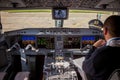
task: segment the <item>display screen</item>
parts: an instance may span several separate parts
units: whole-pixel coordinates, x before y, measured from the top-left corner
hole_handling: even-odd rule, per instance
[[[35,36],[22,36],[22,40],[35,40]]]
[[[65,7],[60,8],[58,7],[54,7],[52,10],[52,18],[55,19],[67,19],[68,17],[68,9]]]
[[[53,49],[55,48],[54,41],[55,43],[54,38],[55,37],[38,37],[37,40],[37,44],[38,48]]]
[[[25,47],[29,44],[33,45],[34,46],[35,46],[35,42],[36,38],[35,36],[23,36],[21,37],[22,41],[22,47]]]
[[[64,40],[64,48],[67,49],[71,49],[80,48],[80,37],[65,37]]]
[[[95,44],[94,43],[96,40],[95,36],[83,36],[81,37],[82,43],[82,47],[86,47],[84,46],[89,45]]]

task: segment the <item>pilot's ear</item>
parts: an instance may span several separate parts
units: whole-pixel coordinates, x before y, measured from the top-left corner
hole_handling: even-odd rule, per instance
[[[105,36],[108,32],[107,28],[105,27],[104,26],[103,31],[103,32]]]

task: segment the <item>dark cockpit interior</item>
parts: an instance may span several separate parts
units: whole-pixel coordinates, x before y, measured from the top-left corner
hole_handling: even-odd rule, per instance
[[[82,78],[78,76],[78,72],[76,70],[76,66],[71,63],[73,63],[71,60],[77,59],[82,57],[86,55],[91,47],[92,44],[99,39],[103,38],[102,27],[104,22],[100,20],[99,15],[97,15],[97,18],[88,21],[88,26],[87,28],[75,27],[64,27],[64,21],[70,20],[69,19],[71,14],[70,10],[83,10],[104,11],[110,11],[112,15],[113,14],[115,13],[120,14],[120,1],[118,0],[0,0],[0,13],[1,11],[0,18],[0,49],[0,80],[83,80]],[[33,27],[24,27],[20,29],[19,28],[19,27],[20,23],[17,28],[19,29],[11,30],[10,31],[11,26],[10,28],[11,23],[6,24],[8,27],[6,28],[5,21],[7,21],[10,17],[9,13],[13,16],[17,15],[18,13],[6,12],[5,14],[1,13],[7,10],[27,10],[29,9],[50,9],[51,11],[50,10],[51,16],[50,14],[51,19],[55,21],[55,27],[51,27],[46,20],[46,25],[50,27],[42,27],[40,24],[37,28]],[[80,22],[85,21],[82,18]],[[75,18],[71,21],[73,21],[77,18]],[[13,28],[16,27],[14,24]],[[5,31],[5,29],[8,29],[8,30]],[[32,21],[28,24],[32,23]],[[46,16],[42,16],[45,17],[46,19]],[[1,15],[6,15],[4,16]],[[15,21],[14,19],[13,22]],[[22,22],[21,25],[23,24]]]

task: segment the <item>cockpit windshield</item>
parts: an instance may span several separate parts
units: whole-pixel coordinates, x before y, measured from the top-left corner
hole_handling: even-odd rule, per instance
[[[56,23],[60,22],[59,21],[52,19],[52,10],[48,9],[33,9],[29,10],[8,10],[0,11],[1,21],[3,28],[3,32],[6,31],[16,30],[20,29],[29,28],[52,28],[56,27]],[[99,19],[100,21],[104,22],[104,21],[108,16],[114,14],[118,14],[116,13],[115,13],[107,11],[99,11],[83,10],[69,10],[69,12],[68,19],[64,20],[63,25],[64,23],[63,27],[68,28],[88,28],[89,26],[88,22],[91,20],[95,19]]]

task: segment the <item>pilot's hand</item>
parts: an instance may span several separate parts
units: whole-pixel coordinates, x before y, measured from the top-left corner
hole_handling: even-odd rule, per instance
[[[105,40],[101,39],[100,39],[94,43],[93,46],[98,47],[104,46],[103,45],[107,42]]]

